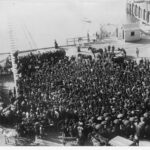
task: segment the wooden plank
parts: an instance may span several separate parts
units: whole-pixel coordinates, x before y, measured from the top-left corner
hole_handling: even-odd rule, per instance
[[[41,146],[63,146],[63,144],[58,143],[54,142],[41,139],[36,139],[35,143],[33,144],[39,144]]]
[[[71,141],[72,140],[76,140],[78,138],[74,137],[66,137],[60,136],[57,138],[67,140]]]
[[[109,143],[110,145],[115,146],[130,146],[134,144],[134,142],[125,138],[120,136],[116,136],[116,137],[110,140]]]

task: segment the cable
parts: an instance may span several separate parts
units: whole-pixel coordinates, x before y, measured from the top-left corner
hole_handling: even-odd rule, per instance
[[[22,28],[26,39],[31,49],[33,49],[32,44],[29,39],[24,26],[22,23]]]
[[[37,48],[36,42],[34,40],[31,33],[28,29],[25,23],[24,25],[25,27],[32,42],[35,48]]]

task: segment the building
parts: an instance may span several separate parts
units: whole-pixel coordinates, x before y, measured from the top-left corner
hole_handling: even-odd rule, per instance
[[[118,38],[121,39],[122,39],[126,42],[132,42],[141,40],[141,31],[139,25],[140,24],[133,23],[131,24],[125,24],[121,26],[118,30]]]
[[[150,25],[150,0],[128,0],[127,5],[127,13],[128,13],[132,15],[142,22],[147,24]]]

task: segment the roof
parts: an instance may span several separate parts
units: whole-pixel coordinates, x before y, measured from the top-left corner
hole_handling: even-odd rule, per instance
[[[130,23],[132,24],[123,24],[122,27],[124,30],[140,30],[140,28],[139,24],[135,23]]]

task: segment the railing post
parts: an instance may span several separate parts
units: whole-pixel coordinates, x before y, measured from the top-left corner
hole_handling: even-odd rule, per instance
[[[76,45],[75,41],[75,37],[74,40],[74,45]]]
[[[68,38],[66,41],[68,47]]]

